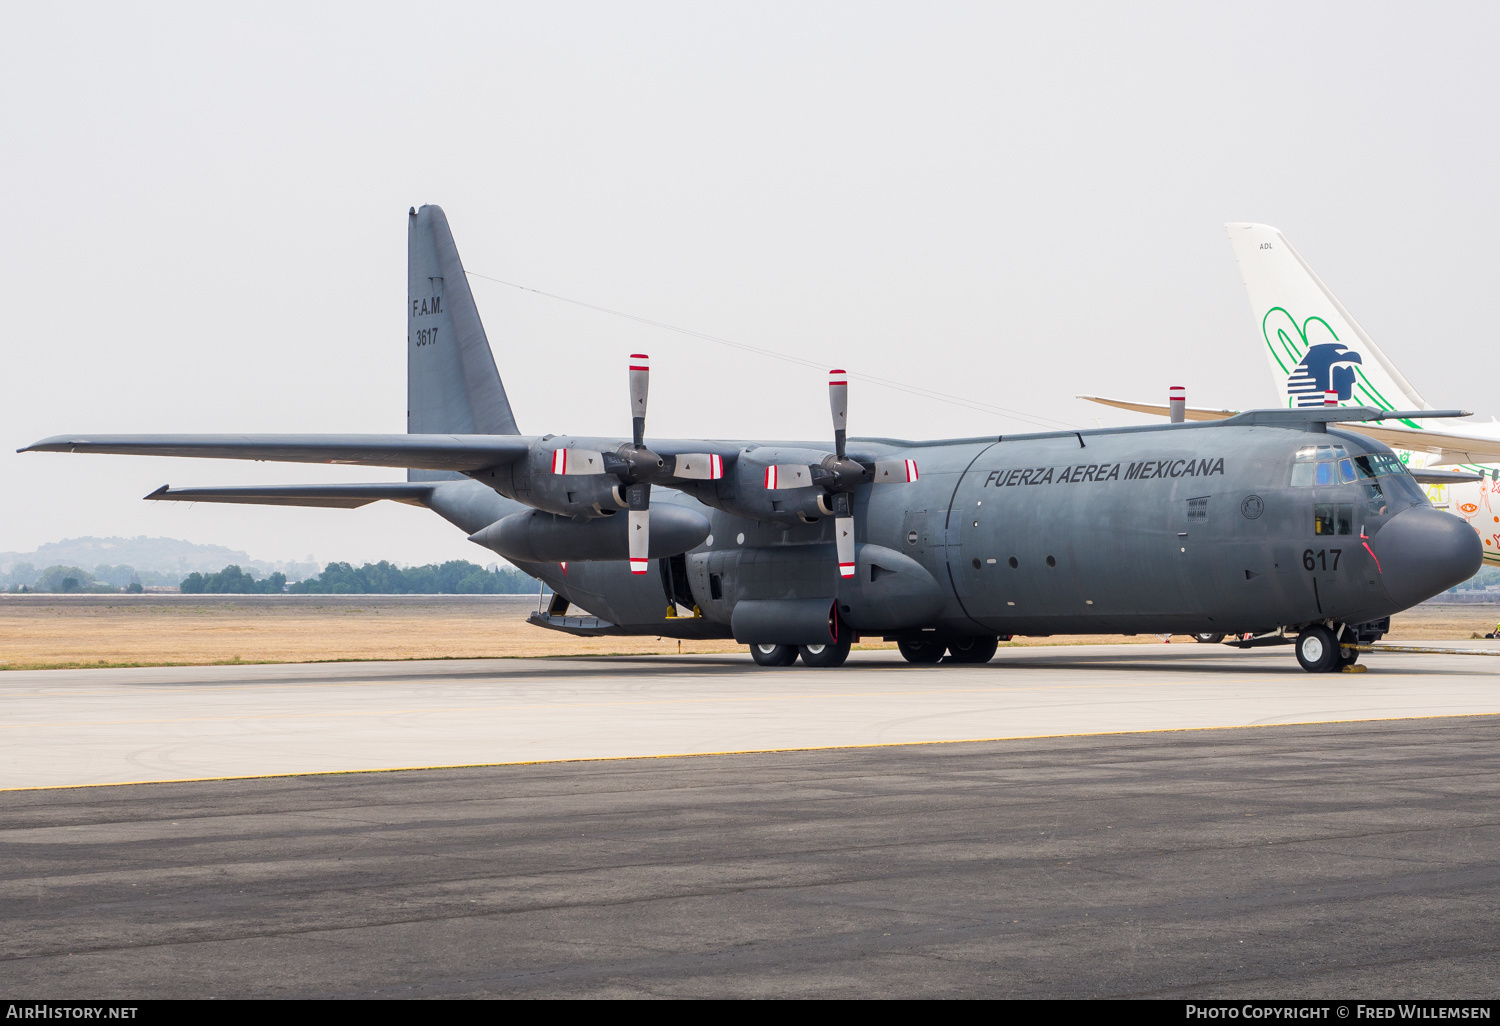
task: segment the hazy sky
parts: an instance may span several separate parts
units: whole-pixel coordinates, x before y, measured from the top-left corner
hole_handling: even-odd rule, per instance
[[[406,209],[429,201],[445,207],[468,270],[751,344],[1077,426],[1138,421],[1070,398],[1081,391],[1160,401],[1169,384],[1186,384],[1190,404],[1241,407],[1276,403],[1222,222],[1249,219],[1279,226],[1431,403],[1500,414],[1491,373],[1496,315],[1498,11],[1494,4],[609,4],[446,5],[10,5],[0,75],[0,173],[7,209],[0,247],[6,313],[0,551],[82,534],[167,535],[234,546],[263,559],[491,559],[431,513],[385,503],[350,512],[141,502],[155,486],[393,479],[400,471],[11,452],[61,431],[404,431]],[[625,356],[652,355],[651,435],[817,439],[830,433],[822,372],[651,328],[477,279],[474,291],[522,431],[629,434]],[[855,382],[850,432],[923,438],[1027,430],[1030,423]]]

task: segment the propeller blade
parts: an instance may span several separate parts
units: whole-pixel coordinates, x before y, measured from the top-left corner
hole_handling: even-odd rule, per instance
[[[840,461],[845,458],[847,430],[847,397],[848,391],[846,370],[834,368],[829,374],[830,401],[834,430],[836,455]]]
[[[630,358],[629,373],[629,384],[632,414],[634,444],[638,448],[643,448],[649,384],[649,357],[645,354],[632,354]]]
[[[722,457],[717,454],[683,454],[676,457],[673,476],[680,479],[701,480],[718,480],[723,478],[723,466]]]
[[[764,481],[767,490],[786,489],[811,486],[811,468],[806,465],[773,465],[766,468]]]
[[[632,509],[627,513],[629,533],[628,537],[630,573],[638,575],[647,573],[649,564],[649,509]]]
[[[853,517],[840,517],[835,520],[836,546],[840,578],[854,578],[856,566],[855,557],[854,522]]]
[[[916,461],[909,459],[880,461],[875,462],[874,479],[874,484],[910,483],[918,480],[918,470]]]
[[[603,455],[601,452],[579,449],[558,449],[553,452],[552,473],[556,475],[583,476],[605,474]]]
[[[650,484],[637,483],[628,486],[624,491],[629,511],[627,515],[628,535],[628,549],[630,572],[637,575],[646,573],[649,565],[649,510]]]

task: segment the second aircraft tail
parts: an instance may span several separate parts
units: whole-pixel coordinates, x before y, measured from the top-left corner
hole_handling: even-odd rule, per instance
[[[1231,223],[1226,226],[1246,286],[1277,393],[1288,407],[1323,406],[1327,390],[1335,391],[1341,405],[1361,405],[1390,410],[1431,408],[1383,353],[1280,232],[1271,226],[1249,223]]]

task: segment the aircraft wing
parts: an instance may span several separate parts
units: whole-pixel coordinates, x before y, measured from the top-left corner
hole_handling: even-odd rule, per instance
[[[1378,423],[1363,422],[1350,425],[1350,429],[1375,439],[1395,449],[1423,451],[1438,454],[1440,464],[1491,464],[1500,462],[1500,440],[1428,430],[1388,427]],[[1166,405],[1138,403],[1093,396],[1078,396],[1086,400],[1118,408],[1166,417],[1171,413]],[[1190,421],[1207,421],[1222,420],[1236,415],[1237,411],[1187,408],[1184,417]]]
[[[146,455],[371,466],[465,472],[507,464],[527,454],[529,441],[523,436],[421,434],[147,434],[143,435],[60,435],[45,439],[18,451],[68,452]]]
[[[1137,412],[1167,417],[1171,414],[1167,405],[1139,403],[1094,396],[1084,396],[1076,397],[1105,405]],[[1214,421],[1227,419],[1237,415],[1239,411],[1186,408],[1185,419],[1189,421]]]
[[[425,506],[435,487],[435,483],[382,482],[309,485],[210,487],[173,489],[167,484],[143,497],[149,500],[164,500],[342,508],[356,508],[381,500],[391,500],[417,506]]]

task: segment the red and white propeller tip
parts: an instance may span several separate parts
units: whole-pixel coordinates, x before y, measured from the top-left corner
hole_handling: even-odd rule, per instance
[[[649,566],[649,510],[631,510],[627,513],[629,536],[629,559],[631,574],[646,574]]]
[[[573,448],[555,449],[552,458],[552,473],[556,475],[565,475],[578,476],[604,474],[603,455],[596,451]]]
[[[766,468],[764,477],[765,489],[773,490],[805,487],[811,485],[811,471],[807,465],[771,465]]]
[[[676,457],[673,476],[680,479],[699,480],[718,480],[723,478],[723,458],[717,454],[681,454]]]
[[[1171,423],[1185,423],[1185,386],[1169,386],[1169,414]]]
[[[840,577],[845,579],[854,578],[856,568],[854,531],[854,522],[852,518],[840,517],[835,520],[837,558]]]

